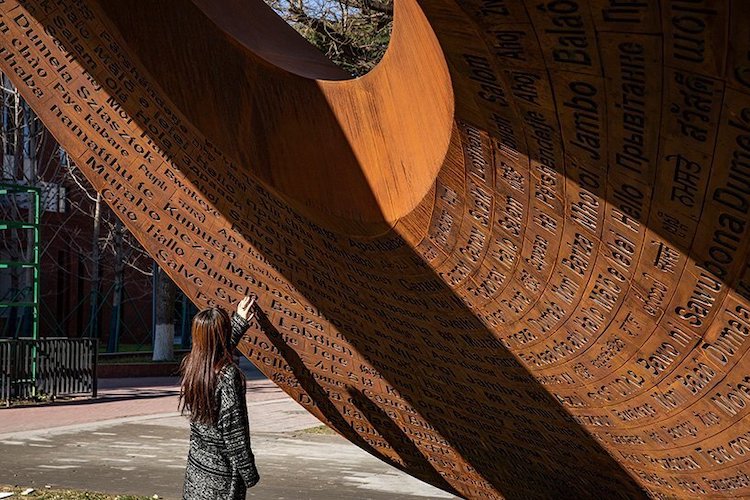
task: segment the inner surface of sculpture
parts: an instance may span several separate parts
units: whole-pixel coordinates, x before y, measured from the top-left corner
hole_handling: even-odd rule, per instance
[[[0,65],[84,173],[148,251],[198,306],[234,307],[244,294],[257,292],[263,313],[239,347],[248,359],[311,412],[360,447],[419,478],[467,497],[598,497],[749,496],[750,404],[747,373],[750,330],[750,234],[750,29],[740,1],[698,0],[614,2],[607,0],[483,1],[397,0],[393,39],[384,60],[364,78],[349,79],[308,47],[261,3],[249,0],[141,1],[60,0],[56,2],[0,1]]]
[[[128,44],[162,89],[183,88],[186,77],[191,83],[184,93],[169,94],[181,113],[226,154],[241,161],[241,166],[296,208],[322,224],[346,232],[379,234],[413,210],[432,187],[448,147],[453,121],[452,86],[441,49],[421,10],[411,0],[397,4],[395,15],[398,20],[386,57],[365,77],[348,79],[262,2],[197,2],[201,9],[188,3],[177,11],[170,1],[155,6],[142,2],[100,2]],[[192,28],[190,40],[180,35]]]

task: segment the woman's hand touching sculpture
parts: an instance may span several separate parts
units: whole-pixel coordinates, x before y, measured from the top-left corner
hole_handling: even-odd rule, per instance
[[[241,300],[237,307],[237,314],[245,320],[250,321],[255,313],[251,312],[257,300],[257,296],[253,295],[252,297],[246,296]]]

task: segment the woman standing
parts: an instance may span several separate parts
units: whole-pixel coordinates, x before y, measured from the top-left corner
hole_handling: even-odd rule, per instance
[[[234,362],[232,355],[234,349],[248,327],[248,323],[254,314],[250,312],[256,300],[246,296],[238,306],[237,312],[231,317],[221,308],[209,308],[201,311],[194,317],[192,325],[192,351],[182,360],[181,369],[180,410],[190,416],[190,442],[183,493],[183,500],[226,500],[245,499],[247,489],[257,483],[259,478],[251,448],[245,393],[246,389],[244,374]]]

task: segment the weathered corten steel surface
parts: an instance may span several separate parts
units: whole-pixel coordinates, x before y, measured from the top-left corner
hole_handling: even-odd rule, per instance
[[[0,65],[116,213],[196,304],[233,307],[244,293],[258,293],[264,314],[240,346],[245,355],[305,407],[361,447],[424,480],[469,498],[750,496],[750,269],[748,265],[750,184],[750,15],[743,0],[397,0],[393,39],[384,60],[368,75],[352,81],[311,49],[260,1],[188,1],[0,0]]]

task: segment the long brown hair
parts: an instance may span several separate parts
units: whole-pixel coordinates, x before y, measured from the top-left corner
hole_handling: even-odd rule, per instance
[[[189,413],[191,421],[215,426],[218,418],[218,411],[215,393],[219,373],[224,366],[233,362],[232,354],[229,347],[231,335],[231,323],[228,313],[221,308],[211,307],[203,310],[196,314],[192,323],[192,348],[190,353],[182,359],[180,368],[181,378],[180,396],[178,406],[182,414]]]

